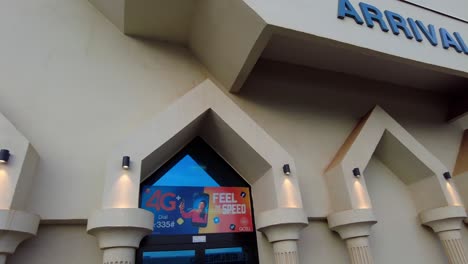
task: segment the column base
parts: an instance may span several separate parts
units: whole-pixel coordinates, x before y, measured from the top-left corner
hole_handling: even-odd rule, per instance
[[[146,235],[152,233],[154,221],[154,216],[151,212],[138,208],[111,208],[97,211],[90,218],[88,222],[88,233],[97,237],[99,246],[103,251],[103,264],[135,264],[135,252],[139,245],[142,238]]]

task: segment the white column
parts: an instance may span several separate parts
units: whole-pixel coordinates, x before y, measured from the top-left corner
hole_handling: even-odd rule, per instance
[[[296,240],[285,240],[283,241],[279,241],[273,242],[273,248],[274,252],[275,264],[281,264],[285,263],[290,264],[299,264],[298,253],[297,244]]]
[[[351,261],[352,264],[370,264],[374,263],[370,249],[369,244],[369,239],[366,235],[362,237],[358,237],[350,238],[346,240],[346,243]]]
[[[134,264],[135,260],[135,248],[131,247],[120,247],[116,248],[108,248],[103,250],[103,263],[106,264],[112,264],[116,263],[121,264],[119,263],[126,264]]]
[[[442,244],[450,264],[468,264],[468,260],[466,256],[460,232],[463,219],[466,218],[466,213],[464,208],[460,206],[448,206],[429,210],[422,212],[420,215],[421,220],[424,225],[431,227],[433,231],[437,234]]]
[[[138,208],[110,208],[97,211],[92,215],[88,221],[88,233],[97,237],[100,248],[103,250],[103,264],[134,264],[136,248],[138,248],[141,240],[144,236],[152,232],[154,220],[154,216],[151,212]]]
[[[345,242],[347,246],[351,264],[373,264],[374,262],[370,249],[369,238],[371,226],[377,222],[373,213],[372,209],[357,209],[353,210],[348,210],[335,213],[328,216],[328,221],[330,229],[337,232]]]
[[[275,264],[299,264],[299,260],[297,242],[300,237],[300,231],[309,224],[303,208],[278,208],[273,210],[262,212],[257,218],[257,223],[258,231],[262,232],[267,238],[270,243],[272,243],[274,254]]]
[[[464,264],[468,263],[468,260],[466,256],[462,240],[460,230],[451,230],[447,231],[439,232],[438,235],[441,241],[445,251],[449,259],[449,264]]]
[[[0,254],[0,264],[6,264],[6,260],[7,256],[6,254]]]

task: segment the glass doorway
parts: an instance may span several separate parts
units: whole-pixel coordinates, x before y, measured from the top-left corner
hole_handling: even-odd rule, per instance
[[[148,251],[143,253],[143,264],[180,264],[195,263],[195,258],[196,250],[174,250],[172,251]]]
[[[191,250],[177,250],[155,251],[147,251],[143,253],[142,264],[192,264],[219,264],[223,263],[228,264],[244,264],[248,263],[248,257],[242,247],[232,247],[228,248],[214,248]]]
[[[180,151],[176,155],[143,181],[140,186],[140,207],[150,211],[155,215],[154,229],[153,233],[143,239],[137,252],[136,264],[177,264],[186,263],[207,264],[216,263],[249,264],[258,264],[257,241],[254,222],[253,206],[250,191],[250,185],[221,157],[203,140],[197,137]]]
[[[244,251],[242,247],[233,247],[229,248],[224,248],[206,249],[204,253],[205,253],[205,264],[225,263],[238,264],[242,264],[247,263],[248,259],[247,255]]]

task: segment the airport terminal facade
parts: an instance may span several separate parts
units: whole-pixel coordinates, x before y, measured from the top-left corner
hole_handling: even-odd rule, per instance
[[[107,264],[204,263],[278,263],[369,264],[373,263],[468,264],[468,225],[466,205],[468,201],[468,5],[467,1],[377,0],[286,1],[276,0],[111,0],[22,0],[0,2],[1,51],[0,124],[0,264],[102,263]]]

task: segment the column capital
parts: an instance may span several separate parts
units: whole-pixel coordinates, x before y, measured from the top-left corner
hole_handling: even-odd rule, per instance
[[[460,206],[447,206],[438,208],[426,210],[420,213],[420,219],[422,224],[431,227],[435,233],[452,230],[457,230],[461,229],[462,222],[467,216],[466,212],[464,207]]]
[[[298,240],[300,236],[300,230],[301,230],[308,225],[308,220],[304,211],[302,208],[277,208],[277,209],[261,212],[258,216],[256,220],[257,229],[266,235],[268,239],[271,243],[279,241],[292,240]]]
[[[372,209],[352,209],[331,214],[327,217],[329,226],[331,230],[338,232],[343,240],[358,237],[364,237],[370,235],[370,230],[371,226],[377,223],[377,219],[375,217]]]
[[[2,234],[0,237],[0,255],[4,255],[13,254],[20,243],[29,238],[36,235],[40,221],[40,217],[37,215],[22,211],[3,209],[5,210],[0,210],[0,233]]]
[[[100,248],[103,249],[120,247],[133,248],[138,248],[141,240],[144,236],[152,232],[154,223],[154,215],[150,212],[146,210],[138,208],[109,208],[95,211],[89,219],[87,229],[88,234],[92,235],[97,237]]]

